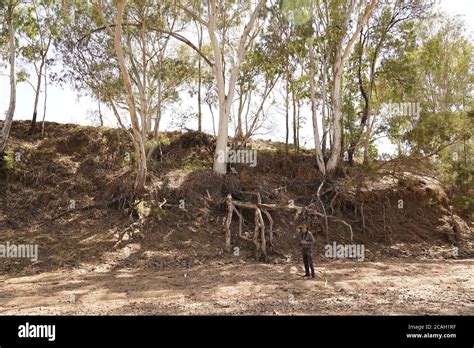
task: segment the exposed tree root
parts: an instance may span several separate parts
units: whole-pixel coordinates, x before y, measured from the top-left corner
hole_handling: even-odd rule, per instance
[[[227,216],[225,220],[225,248],[229,253],[232,248],[232,239],[231,226],[234,212],[239,219],[238,226],[238,238],[252,242],[255,247],[255,254],[257,260],[261,258],[268,261],[268,253],[276,253],[274,243],[274,235],[273,230],[274,220],[269,211],[291,211],[295,212],[294,221],[296,221],[300,215],[308,215],[324,219],[327,239],[329,241],[329,226],[328,219],[331,219],[348,227],[350,234],[350,240],[353,241],[354,233],[351,225],[342,219],[332,215],[327,214],[322,200],[319,194],[324,182],[319,186],[318,193],[318,198],[323,211],[322,213],[318,211],[313,203],[305,206],[263,203],[260,194],[256,193],[257,199],[257,203],[239,201],[234,199],[229,194],[226,199],[227,211]],[[242,212],[243,209],[254,211],[254,230],[252,235],[243,231],[243,226],[246,224]],[[265,216],[268,224],[267,226],[264,217]]]

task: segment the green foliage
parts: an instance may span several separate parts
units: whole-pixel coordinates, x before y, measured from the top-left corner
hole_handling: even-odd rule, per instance
[[[153,206],[151,210],[151,215],[154,220],[158,222],[162,221],[166,216],[166,211],[159,206]]]
[[[120,163],[121,167],[134,167],[135,161],[136,163],[136,155],[134,151],[130,151],[130,152],[125,153],[121,156],[121,160]]]
[[[156,148],[158,146],[159,142],[158,140],[154,139],[150,139],[146,141],[144,145],[145,146],[145,150],[147,153],[152,150]]]
[[[167,42],[172,39],[163,32],[173,31],[173,19],[176,15],[176,7],[172,1],[148,1],[130,1],[127,5],[128,24],[124,26],[122,34],[122,45],[134,90],[136,94],[135,103],[139,111],[143,112],[146,104],[147,117],[154,115],[167,104],[178,101],[180,88],[190,83],[194,70],[190,68],[191,53],[182,45],[175,46]],[[114,18],[115,4],[111,1],[102,2],[100,7],[89,1],[66,0],[60,10],[65,14],[60,17],[61,31],[61,39],[57,43],[56,47],[63,61],[63,71],[54,76],[54,80],[61,84],[72,83],[74,88],[81,93],[88,94],[108,105],[113,103],[118,107],[126,107],[127,103],[125,90],[113,42],[113,38],[107,30],[100,15],[101,11],[105,18]],[[143,101],[138,92],[144,79],[146,75],[146,100]],[[144,25],[144,30],[139,29]]]
[[[2,160],[3,168],[4,170],[9,171],[13,171],[15,166],[15,155],[13,151],[14,150],[8,150],[3,157],[3,162]]]
[[[472,135],[470,137],[466,137],[456,144],[448,147],[439,152],[438,156],[432,165],[439,174],[442,181],[446,184],[450,191],[453,205],[459,212],[466,215],[474,211],[474,184],[473,180],[474,170],[474,143]],[[474,132],[474,126],[470,126],[471,132]]]
[[[80,187],[82,191],[86,192],[91,188],[91,184],[87,179],[83,178],[81,178],[79,182],[79,187]]]
[[[147,210],[146,203],[144,201],[140,201],[136,206],[136,211],[138,212],[139,216],[146,216],[147,214]]]
[[[454,206],[462,212],[473,211],[472,195],[473,153],[472,134],[474,134],[474,104],[472,92],[474,79],[473,68],[474,47],[466,36],[462,22],[454,19],[435,17],[430,22],[406,25],[402,29],[404,41],[393,40],[395,50],[391,57],[383,62],[382,86],[385,90],[387,102],[420,102],[421,110],[418,117],[406,114],[384,115],[386,122],[383,126],[390,139],[405,151],[416,156],[440,156],[432,165],[441,180],[449,187]]]
[[[169,145],[171,141],[169,137],[168,137],[166,133],[161,132],[159,135],[159,140],[161,144],[167,146],[165,145]]]
[[[181,169],[180,167],[180,172],[187,174],[198,171],[208,168],[208,164],[206,161],[198,160],[190,162],[189,162],[185,164]]]
[[[316,2],[315,0],[283,0],[282,2],[281,9],[286,20],[290,23],[296,25],[302,25],[307,23],[311,20],[314,6],[315,6]]]
[[[373,160],[377,158],[379,153],[377,146],[375,144],[371,143],[370,145],[369,143],[369,159]]]

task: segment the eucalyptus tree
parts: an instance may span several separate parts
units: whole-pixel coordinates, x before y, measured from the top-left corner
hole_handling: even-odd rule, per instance
[[[114,3],[110,1],[71,1],[62,4],[57,10],[61,13],[62,23],[61,39],[56,42],[63,61],[64,71],[58,78],[58,82],[72,82],[77,90],[92,95],[111,109],[120,127],[127,128],[130,124],[129,135],[135,149],[137,165],[135,191],[142,191],[145,184],[147,170],[145,144],[151,132],[157,137],[162,113],[165,103],[179,98],[178,88],[190,75],[187,62],[184,62],[170,42],[171,37],[187,41],[176,32],[183,27],[176,16],[174,2],[153,0]]]
[[[274,50],[263,41],[256,45],[255,49],[249,52],[239,74],[236,91],[238,104],[237,111],[234,115],[235,125],[234,147],[239,148],[243,147],[258,131],[263,129],[266,121],[271,121],[265,112],[266,106],[275,104],[275,97],[272,95],[278,82],[281,78],[283,69],[280,63],[284,57],[278,49]]]
[[[343,136],[342,117],[342,80],[345,67],[357,39],[377,4],[377,0],[371,0],[369,4],[353,0],[345,0],[331,1],[307,0],[304,7],[291,8],[287,11],[295,13],[291,18],[301,19],[306,18],[300,26],[309,21],[312,35],[307,38],[308,61],[307,72],[308,72],[316,158],[317,167],[324,176],[332,176],[340,165]],[[321,120],[322,129],[320,131],[318,111],[318,92],[316,81],[318,70],[322,72],[323,79],[321,83],[323,116]],[[323,149],[326,149],[326,134],[328,134],[331,147],[326,159]],[[330,117],[326,118],[326,104],[328,98],[330,102]],[[330,93],[325,89],[330,79]],[[319,61],[321,68],[317,69]]]
[[[29,2],[22,4],[21,24],[19,30],[23,42],[19,49],[21,56],[26,62],[28,67],[33,66],[35,75],[36,81],[32,82],[28,81],[34,89],[35,95],[33,106],[32,119],[30,130],[30,134],[32,134],[36,126],[38,111],[38,106],[43,77],[45,80],[45,100],[46,98],[46,83],[47,65],[51,63],[53,59],[48,57],[53,41],[57,36],[58,31],[56,14],[54,10],[55,1],[51,0],[32,0]]]
[[[354,150],[361,140],[364,129],[365,127],[365,135],[363,136],[364,162],[368,162],[369,146],[375,121],[374,117],[377,113],[372,110],[375,101],[373,99],[377,76],[381,74],[380,67],[380,60],[391,53],[391,48],[397,45],[396,41],[401,33],[399,29],[404,23],[415,21],[421,21],[428,13],[429,9],[433,6],[433,2],[419,0],[407,2],[398,1],[386,2],[381,3],[374,11],[366,26],[362,31],[357,49],[358,53],[356,58],[358,62],[357,70],[357,76],[360,92],[363,98],[363,108],[360,121],[360,128],[356,135],[352,140],[348,148],[349,160],[351,163]]]
[[[288,149],[289,129],[289,122],[290,96],[293,83],[293,74],[295,70],[294,56],[296,51],[298,37],[294,35],[294,31],[284,19],[280,8],[275,4],[271,4],[266,9],[265,16],[266,20],[261,27],[261,34],[258,41],[247,55],[239,74],[237,82],[238,106],[236,116],[236,132],[235,141],[241,147],[260,129],[264,127],[264,123],[269,120],[265,112],[266,103],[274,111],[278,109],[280,97],[274,95],[280,92],[283,96],[283,113],[285,114],[286,144]]]
[[[390,99],[396,102],[407,100],[417,101],[420,105],[419,114],[415,115],[405,112],[399,107],[388,115],[387,120],[389,124],[389,135],[406,143],[410,152],[415,153],[421,152],[428,156],[434,155],[443,149],[462,142],[472,136],[472,120],[470,119],[473,106],[473,88],[474,78],[473,71],[474,61],[473,56],[474,48],[467,35],[462,22],[451,18],[441,18],[437,14],[424,24],[418,23],[414,28],[414,36],[408,57],[402,46],[392,52],[391,57],[384,64],[384,71],[383,78],[392,81],[388,93]]]
[[[205,34],[203,26],[199,21],[195,20],[190,25],[196,30],[197,40],[196,50],[192,49],[189,45],[183,45],[182,49],[191,54],[188,66],[189,71],[192,75],[189,84],[191,96],[196,96],[195,103],[197,110],[195,114],[197,120],[197,128],[199,132],[203,131],[203,117],[204,113],[203,108],[207,104],[212,115],[215,102],[212,95],[214,92],[215,87],[214,74],[212,69],[212,65],[208,64],[198,52],[201,52],[205,57],[212,55],[212,49],[208,42],[204,41]]]
[[[371,0],[367,7],[361,2],[351,0],[345,1],[330,7],[335,21],[331,24],[335,27],[341,26],[341,32],[337,34],[335,55],[332,65],[332,83],[331,94],[333,126],[333,136],[331,151],[323,173],[334,173],[340,162],[341,158],[342,136],[342,108],[341,87],[344,68],[353,47],[359,35],[362,28],[364,27],[377,4],[377,0]],[[353,21],[357,24],[351,33],[350,29],[351,18],[354,12],[356,17]]]
[[[3,153],[6,147],[12,124],[16,106],[16,57],[17,51],[15,33],[16,25],[15,21],[17,17],[16,9],[20,2],[19,0],[2,0],[0,3],[0,11],[3,15],[4,23],[2,23],[2,37],[8,36],[8,51],[10,90],[9,105],[5,116],[5,120],[0,135],[0,153]]]
[[[434,12],[427,20],[404,24],[400,29],[400,35],[392,41],[390,55],[381,61],[382,73],[378,76],[377,91],[386,94],[385,102],[392,106],[379,115],[383,118],[385,131],[389,138],[399,148],[399,155],[413,157],[421,164],[432,167],[432,175],[436,175],[446,185],[448,194],[452,196],[452,204],[467,216],[472,213],[474,202],[472,198],[472,183],[474,143],[472,134],[474,133],[474,104],[473,85],[474,47],[464,24],[459,19],[447,17]],[[407,108],[407,102],[419,104],[415,113],[408,112],[414,108]]]
[[[199,2],[178,3],[180,8],[193,18],[199,21],[207,30],[212,49],[213,60],[212,65],[216,81],[219,109],[219,121],[216,148],[214,158],[214,172],[221,174],[225,174],[227,170],[225,156],[228,141],[229,121],[238,75],[246,54],[257,35],[256,30],[259,14],[268,0],[259,0],[255,2],[239,1],[210,0],[204,6]],[[226,23],[226,18],[237,22],[231,31]],[[238,33],[238,38],[230,37],[232,33]],[[247,22],[242,27],[242,19]],[[226,64],[231,67],[226,69]],[[197,7],[201,11],[196,11]]]
[[[304,86],[300,83],[307,80],[299,78],[305,74],[301,68],[301,63],[307,56],[307,52],[305,44],[308,33],[308,26],[299,25],[297,19],[290,20],[291,14],[291,10],[296,10],[289,5],[298,5],[298,2],[280,1],[276,5],[269,8],[270,13],[268,23],[261,37],[261,41],[268,52],[274,52],[268,58],[267,64],[275,70],[281,75],[282,83],[281,89],[284,103],[285,125],[285,142],[287,152],[290,135],[290,119],[291,121],[290,109],[292,109],[293,127],[293,144],[297,146],[298,121],[297,123],[298,103],[298,98],[303,96],[301,92]]]

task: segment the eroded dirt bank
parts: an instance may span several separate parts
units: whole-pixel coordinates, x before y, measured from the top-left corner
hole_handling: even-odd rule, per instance
[[[39,260],[0,258],[0,314],[236,314],[240,315],[333,314],[474,314],[474,224],[456,214],[442,185],[433,179],[428,164],[379,163],[385,168],[366,172],[359,167],[348,167],[334,182],[321,181],[311,152],[284,153],[279,143],[258,142],[252,145],[258,150],[258,167],[236,166],[236,172],[222,177],[212,173],[214,140],[206,134],[194,132],[165,134],[168,141],[150,160],[147,194],[142,197],[131,197],[135,165],[123,158],[133,150],[121,130],[47,123],[44,138],[28,136],[29,122],[15,122],[11,132],[10,154],[20,154],[21,160],[11,162],[11,168],[0,170],[0,243],[38,245]],[[267,228],[274,221],[272,232],[274,248],[265,258],[257,257],[253,237],[256,232],[253,209],[241,209],[243,235],[239,235],[239,221],[236,215],[230,225],[232,252],[237,246],[238,256],[224,250],[224,234],[227,215],[226,200],[229,194],[235,200],[255,205],[261,200],[265,208],[273,206],[264,217]],[[308,223],[316,238],[317,280],[303,280],[295,229],[299,223]],[[364,245],[364,261],[328,261],[322,246],[335,243]],[[258,246],[270,237],[270,227],[256,239]],[[291,201],[302,210],[287,209]]]

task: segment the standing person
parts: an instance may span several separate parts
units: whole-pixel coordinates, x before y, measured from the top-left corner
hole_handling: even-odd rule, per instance
[[[313,263],[313,258],[312,254],[315,241],[313,234],[308,230],[308,226],[305,224],[298,226],[299,237],[299,241],[302,248],[302,253],[305,270],[305,275],[302,277],[308,277],[315,278],[315,273]],[[311,274],[309,273],[311,269]]]

